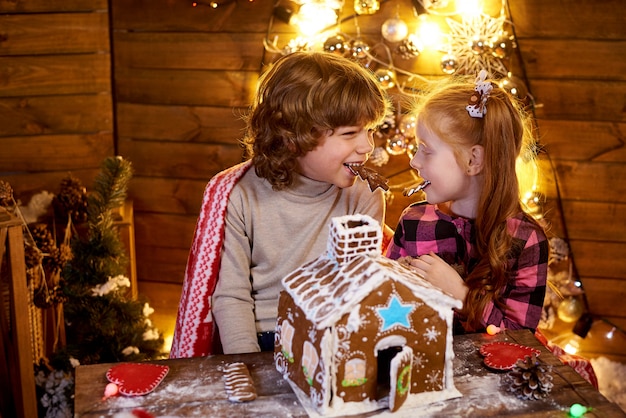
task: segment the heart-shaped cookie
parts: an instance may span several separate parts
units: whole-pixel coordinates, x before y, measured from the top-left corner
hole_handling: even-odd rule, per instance
[[[536,356],[540,355],[540,350],[530,347],[508,342],[492,342],[481,345],[479,352],[485,357],[484,362],[487,367],[499,370],[507,370],[514,367],[518,360],[523,360],[526,356],[530,356],[534,353]]]
[[[112,367],[107,371],[106,376],[109,381],[118,385],[119,393],[128,396],[146,395],[156,388],[168,373],[169,367],[165,365],[159,365],[147,363],[121,363]]]

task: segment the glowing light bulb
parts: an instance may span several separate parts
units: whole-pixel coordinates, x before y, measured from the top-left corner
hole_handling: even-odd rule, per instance
[[[305,35],[310,36],[314,35],[322,31],[329,26],[336,24],[337,20],[337,13],[332,8],[316,3],[306,3],[301,6],[299,11],[291,18],[290,23],[298,26],[300,32]]]
[[[614,333],[616,331],[616,327],[612,327],[612,329],[606,334],[606,338],[610,340],[613,339]]]
[[[570,416],[576,418],[582,417],[589,409],[586,407],[578,403],[574,403],[570,408],[569,413]]]
[[[457,13],[465,17],[476,17],[480,15],[482,9],[480,0],[462,0],[456,2],[456,7]]]
[[[580,348],[580,337],[576,335],[573,335],[571,339],[567,342],[563,348],[564,351],[572,355],[577,354]]]
[[[439,49],[442,43],[443,36],[441,29],[437,23],[431,20],[427,14],[423,14],[418,17],[418,24],[416,34],[419,39],[421,47],[429,49]]]
[[[501,330],[500,328],[492,324],[491,324],[487,326],[486,330],[489,335],[494,335],[500,332]]]

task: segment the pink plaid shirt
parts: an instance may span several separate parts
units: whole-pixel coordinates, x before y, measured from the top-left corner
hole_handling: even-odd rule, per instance
[[[509,278],[501,297],[507,309],[501,309],[490,301],[483,314],[483,327],[490,324],[509,329],[528,328],[534,330],[539,323],[545,295],[548,265],[549,245],[546,234],[522,212],[517,215],[507,221],[509,233],[513,236],[513,246],[507,263]],[[419,202],[405,209],[397,226],[393,240],[387,250],[387,257],[394,259],[406,256],[419,256],[433,252],[455,268],[464,278],[474,268],[478,261],[476,250],[474,221],[459,217],[453,217],[439,210],[437,206]]]

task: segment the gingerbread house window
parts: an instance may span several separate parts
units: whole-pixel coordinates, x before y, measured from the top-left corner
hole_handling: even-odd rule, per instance
[[[303,368],[303,373],[305,374],[307,382],[312,386],[313,379],[317,366],[319,362],[319,356],[315,347],[310,341],[305,341],[303,348],[303,356],[302,360]]]
[[[345,371],[344,378],[342,382],[342,386],[357,386],[361,385],[367,381],[366,376],[366,363],[365,359],[359,358],[354,358],[347,361],[345,365]]]
[[[288,361],[293,362],[293,352],[292,345],[294,333],[294,327],[286,320],[282,322],[281,343],[282,350],[283,354]]]

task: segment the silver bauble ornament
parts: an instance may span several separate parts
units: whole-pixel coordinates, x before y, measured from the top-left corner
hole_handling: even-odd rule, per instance
[[[395,73],[388,69],[381,68],[381,69],[376,70],[374,74],[376,78],[379,82],[382,88],[385,89],[393,88],[395,85]]]
[[[390,42],[399,42],[406,38],[408,34],[408,27],[406,23],[402,20],[398,18],[392,18],[385,21],[381,27],[381,31],[383,38]]]
[[[376,0],[354,0],[354,8],[355,12],[359,15],[368,15],[376,13],[380,8],[380,1]]]
[[[398,128],[403,135],[408,138],[412,138],[416,136],[417,117],[411,113],[402,115],[398,124]]]
[[[344,56],[348,48],[344,37],[340,35],[336,35],[326,39],[323,47],[324,51],[336,54],[337,55]]]
[[[492,55],[497,58],[502,59],[506,58],[510,55],[512,51],[516,46],[513,36],[509,35],[508,32],[502,32],[502,33],[491,39],[488,46],[490,47]]]
[[[370,49],[369,45],[365,42],[361,40],[357,39],[352,41],[350,45],[350,53],[353,59],[358,60],[356,61],[363,62],[369,59],[368,53]]]
[[[528,95],[528,90],[524,82],[518,77],[510,75],[503,79],[498,82],[499,86],[513,96],[520,100],[524,100]]]
[[[571,323],[576,321],[582,316],[584,308],[581,302],[578,298],[574,297],[567,297],[560,302],[557,309],[557,314],[560,319],[565,322]]]
[[[476,55],[480,55],[485,53],[488,49],[488,47],[487,42],[483,38],[476,36],[471,39],[470,44],[470,48],[472,52]]]
[[[441,62],[441,66],[442,72],[449,75],[453,74],[457,71],[458,67],[458,62],[457,58],[453,55],[449,54],[447,54],[442,57]]]
[[[391,155],[400,155],[405,153],[407,148],[407,140],[401,133],[397,133],[390,137],[387,141],[385,149]]]

